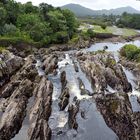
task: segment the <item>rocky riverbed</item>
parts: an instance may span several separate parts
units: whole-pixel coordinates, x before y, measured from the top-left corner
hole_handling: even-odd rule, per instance
[[[0,140],[78,140],[127,140],[140,140],[140,81],[140,69],[139,64],[127,61],[126,59],[120,57],[118,51],[125,43],[97,43],[87,49],[83,49],[79,51],[70,51],[55,49],[56,48],[35,50],[32,54],[23,57],[17,53],[13,53],[12,51],[3,51],[0,55]],[[128,43],[134,43],[140,46],[140,42],[138,41]],[[104,46],[108,46],[104,52]]]

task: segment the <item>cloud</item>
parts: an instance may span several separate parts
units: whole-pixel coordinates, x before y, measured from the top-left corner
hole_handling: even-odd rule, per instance
[[[131,6],[139,10],[140,10],[140,1],[136,0],[38,0],[40,1],[34,0],[16,0],[16,1],[24,3],[28,1],[32,1],[33,4],[38,5],[40,4],[38,3],[46,2],[44,3],[52,4],[54,6],[61,6],[69,3],[73,3],[80,4],[86,7],[93,9],[109,9],[116,8],[120,7]]]

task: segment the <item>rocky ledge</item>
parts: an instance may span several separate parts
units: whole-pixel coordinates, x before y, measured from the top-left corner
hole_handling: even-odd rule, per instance
[[[100,111],[104,118],[107,125],[116,133],[120,140],[121,140],[127,139],[136,140],[140,138],[139,129],[140,129],[139,124],[139,120],[138,118],[140,114],[140,112],[134,112],[132,109],[132,105],[129,98],[127,93],[131,93],[132,91],[132,85],[129,83],[126,75],[121,64],[122,62],[125,66],[126,65],[130,68],[128,65],[135,66],[135,70],[137,69],[136,65],[128,63],[123,63],[125,61],[117,62],[112,54],[107,52],[100,52],[96,53],[90,53],[86,54],[78,53],[76,55],[83,71],[85,72],[88,78],[91,82],[95,93],[94,96],[93,96],[96,102],[97,107]],[[138,72],[137,70],[137,74],[138,76]]]

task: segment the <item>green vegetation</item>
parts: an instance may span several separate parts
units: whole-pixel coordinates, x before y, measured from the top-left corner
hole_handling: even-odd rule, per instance
[[[14,44],[21,41],[21,42],[30,43],[34,45],[36,44],[41,46],[45,46],[49,44],[56,43],[65,43],[69,41],[73,36],[75,33],[78,26],[77,20],[76,19],[73,13],[68,10],[62,10],[59,8],[55,8],[45,3],[41,3],[37,8],[37,6],[33,6],[31,2],[28,2],[24,4],[18,3],[13,0],[4,0],[0,2],[0,41],[5,42],[14,43]],[[5,43],[1,43],[4,44],[5,46]]]
[[[123,27],[121,28],[126,27],[137,29],[140,29],[140,14],[129,14],[125,12],[126,13],[123,13],[119,20],[118,20],[116,24],[118,27]]]
[[[0,54],[4,49],[5,51],[5,47],[0,46]]]
[[[134,45],[130,44],[127,44],[129,45],[125,45],[120,51],[120,54],[130,60],[134,60],[135,61],[140,62],[140,48]]]
[[[136,30],[132,29],[123,28],[119,28],[115,26],[108,26],[104,29],[99,25],[93,25],[93,28],[92,29],[94,33],[104,33],[109,34],[109,33],[122,36],[126,37],[129,36],[134,36],[138,34],[138,32]],[[86,27],[86,25],[83,24],[82,27],[84,32],[85,32],[89,29]]]

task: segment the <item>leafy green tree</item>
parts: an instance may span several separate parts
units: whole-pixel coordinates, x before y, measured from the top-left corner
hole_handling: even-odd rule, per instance
[[[123,47],[120,51],[120,54],[125,57],[131,60],[133,59],[137,59],[138,54],[140,54],[140,50],[137,46],[130,44],[128,44],[124,46]]]
[[[52,6],[45,3],[41,3],[39,6],[39,9],[41,17],[46,21],[47,21],[49,17],[48,18],[48,13],[49,11],[53,11],[54,9]]]
[[[13,36],[17,34],[19,32],[21,32],[19,30],[15,25],[11,24],[5,24],[4,27],[4,35],[8,36],[6,35],[11,36]]]
[[[56,10],[54,11],[50,11],[48,14],[50,25],[53,30],[54,33],[60,31],[66,31],[68,27],[67,28],[67,23],[65,18],[63,14],[62,15],[61,11]]]
[[[87,31],[87,35],[91,38],[95,37],[96,36],[95,32],[91,29],[88,29]]]
[[[51,36],[52,42],[57,43],[65,43],[69,40],[69,36],[67,32],[65,31],[60,31],[58,32],[57,32],[53,35]]]
[[[70,38],[72,38],[72,36],[76,30],[78,26],[78,23],[75,16],[71,11],[66,9],[67,10],[64,10],[62,11],[64,16],[65,16],[66,22],[67,28],[68,26],[67,30],[69,34]]]
[[[116,25],[118,26],[122,25],[120,26],[126,27],[138,29],[140,29],[140,14],[129,14],[125,12],[126,13],[123,13],[119,20],[116,22]]]
[[[40,22],[40,19],[38,15],[34,14],[22,14],[24,15],[20,15],[17,20],[17,25],[20,29],[25,31],[29,31],[32,27]]]
[[[6,10],[2,7],[0,7],[0,34],[4,33],[3,32],[3,27],[6,21]]]
[[[35,6],[30,2],[24,3],[26,4],[18,3],[13,0],[1,0],[0,3],[0,35],[10,38],[15,37],[21,38],[26,40],[32,41],[30,42],[34,41],[43,45],[44,46],[51,43],[64,43],[68,41],[75,34],[77,26],[77,20],[74,15],[73,13],[68,10],[61,10],[61,8],[55,8],[45,3],[40,4],[39,7]]]
[[[7,23],[10,24],[11,23],[15,25],[17,20],[17,18],[20,13],[19,4],[17,3],[13,0],[9,0],[5,5],[6,6],[4,6],[7,12]]]
[[[37,23],[29,30],[29,34],[31,38],[35,41],[37,41],[37,42],[42,40],[43,39],[47,40],[46,39],[46,38],[43,37],[50,35],[52,32],[51,27],[50,29],[49,24],[40,22],[41,23]]]
[[[26,14],[33,13],[38,13],[39,9],[38,11],[38,7],[32,5],[32,2],[26,2],[28,3],[24,4],[24,11]]]

